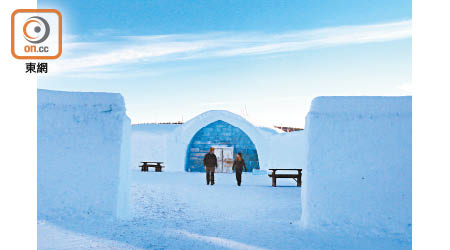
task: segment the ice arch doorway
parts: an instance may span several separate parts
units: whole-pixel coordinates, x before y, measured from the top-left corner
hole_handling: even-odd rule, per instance
[[[257,150],[254,144],[248,135],[239,128],[221,120],[218,120],[200,129],[192,138],[188,146],[186,156],[185,170],[188,172],[204,172],[203,162],[203,158],[211,146],[215,148],[215,153],[218,160],[218,167],[216,172],[231,173],[232,162],[235,158],[238,152],[241,152],[246,163],[248,172],[254,169],[259,169],[259,162]]]

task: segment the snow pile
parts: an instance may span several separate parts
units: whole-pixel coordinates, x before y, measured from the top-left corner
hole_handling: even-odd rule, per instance
[[[77,217],[96,216],[120,218],[127,218],[129,179],[130,149],[130,121],[125,112],[124,100],[120,94],[102,93],[85,93],[38,90],[38,116],[37,120],[38,152],[38,216],[46,218],[63,217]]]
[[[304,173],[302,192],[302,223],[305,227],[320,229],[335,229],[341,231],[374,234],[396,234],[410,238],[411,232],[411,97],[319,97],[314,99],[309,113],[307,117],[306,126],[308,146],[307,167]]]
[[[131,168],[137,169],[141,161],[157,161],[166,162],[167,140],[168,135],[181,125],[175,124],[137,124],[132,126],[131,141]]]

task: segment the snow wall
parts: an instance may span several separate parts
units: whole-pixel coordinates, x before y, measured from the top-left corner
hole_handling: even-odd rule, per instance
[[[175,129],[182,125],[174,124],[136,124],[132,125],[131,142],[131,168],[135,170],[139,169],[140,162],[145,161],[155,161],[166,162],[167,138]],[[166,167],[163,171],[167,171]]]
[[[304,169],[306,165],[307,149],[306,136],[306,132],[304,130],[292,132],[275,134],[269,137],[269,144],[270,150],[268,160],[268,164],[269,168],[284,168],[291,169],[299,168]],[[296,171],[293,173],[297,173]]]
[[[37,144],[38,154],[37,164],[38,202],[38,216],[48,218],[63,217],[84,218],[90,216],[124,219],[128,217],[128,210],[130,150],[130,139],[131,131],[130,120],[126,114],[124,100],[120,94],[104,93],[90,93],[38,90]]]
[[[376,234],[398,234],[411,238],[411,204],[412,200],[411,171],[412,166],[411,117],[411,97],[318,97],[313,100],[306,122],[307,139],[308,143],[307,166],[304,172],[302,192],[302,225],[312,229],[334,229],[346,232]]]

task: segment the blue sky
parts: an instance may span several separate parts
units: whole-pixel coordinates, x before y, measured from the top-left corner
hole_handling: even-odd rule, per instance
[[[241,115],[258,125],[282,125],[302,127],[312,98],[321,95],[409,95],[411,90],[411,1],[219,1],[215,0],[201,1],[38,1],[39,8],[57,8],[63,13],[63,57],[49,64],[50,75],[38,79],[38,88],[74,91],[97,91],[122,93],[126,102],[128,113],[133,123],[187,120],[202,112],[212,109],[226,109]]]

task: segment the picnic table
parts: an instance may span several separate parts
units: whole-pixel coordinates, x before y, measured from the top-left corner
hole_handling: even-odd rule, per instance
[[[144,161],[143,160],[142,165],[138,166],[141,167],[141,171],[144,172],[148,172],[148,168],[150,167],[154,167],[155,168],[155,172],[162,172],[162,168],[164,168],[163,163],[164,162],[150,162]]]
[[[275,187],[276,187],[276,179],[279,178],[290,178],[294,179],[297,183],[297,186],[301,186],[301,183],[302,169],[283,169],[277,168],[279,169],[268,169],[272,171],[272,173],[268,175],[268,176],[272,178],[272,186]],[[295,174],[290,173],[280,174],[276,173],[276,171],[296,171],[299,173]]]

